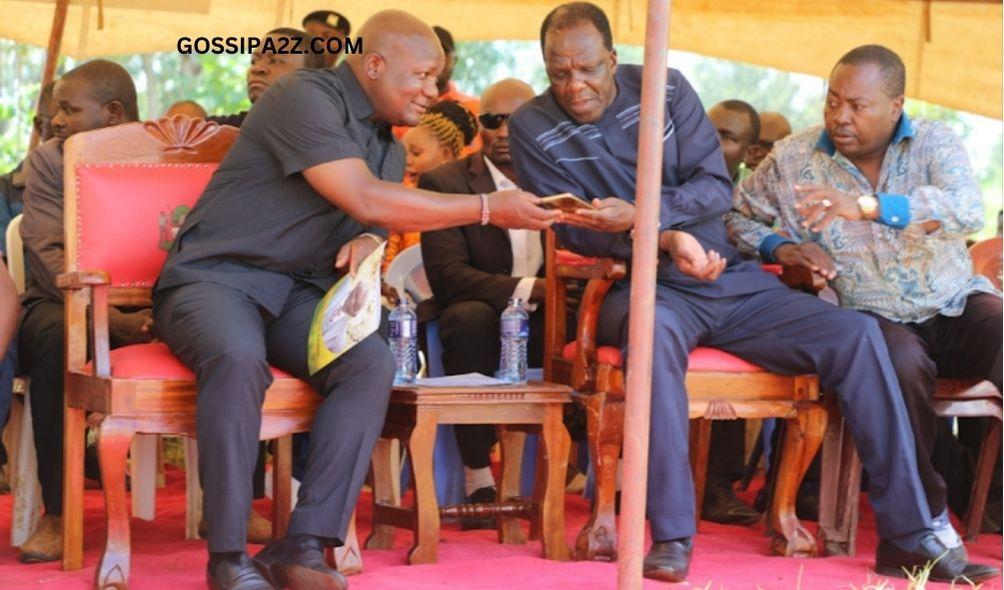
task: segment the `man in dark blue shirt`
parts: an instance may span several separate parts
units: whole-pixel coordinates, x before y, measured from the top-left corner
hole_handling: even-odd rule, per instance
[[[654,543],[644,563],[646,577],[681,582],[687,575],[695,531],[694,491],[688,458],[688,413],[684,381],[689,351],[700,344],[723,350],[782,374],[818,373],[823,390],[837,395],[871,479],[870,495],[881,540],[877,554],[878,570],[887,575],[903,575],[899,568],[935,562],[932,580],[983,579],[997,574],[995,569],[971,564],[948,552],[931,530],[930,512],[918,477],[914,441],[898,384],[880,331],[874,320],[788,289],[753,262],[742,260],[728,238],[721,216],[730,209],[733,194],[716,133],[692,88],[679,72],[670,70],[668,77],[660,220],[660,257],[657,282],[647,513]],[[565,217],[569,225],[556,226],[562,244],[582,254],[630,259],[640,112],[641,67],[618,66],[606,15],[592,4],[578,2],[559,6],[546,17],[541,29],[541,43],[551,88],[519,109],[509,122],[513,159],[521,186],[541,195],[569,192],[594,200],[600,211]],[[625,283],[611,290],[601,311],[598,340],[619,345],[627,356],[629,289]]]

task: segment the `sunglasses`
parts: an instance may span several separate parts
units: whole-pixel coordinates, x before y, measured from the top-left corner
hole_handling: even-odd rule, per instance
[[[493,130],[498,129],[511,115],[507,113],[503,114],[482,113],[478,117],[479,121],[486,129]]]

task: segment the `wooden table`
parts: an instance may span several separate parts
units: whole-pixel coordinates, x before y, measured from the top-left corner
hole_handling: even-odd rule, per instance
[[[497,517],[500,543],[523,544],[527,539],[517,519],[526,518],[531,521],[530,538],[540,538],[545,559],[568,560],[571,554],[564,535],[564,492],[570,437],[563,423],[563,405],[571,401],[571,389],[564,385],[541,382],[531,382],[525,385],[468,388],[407,386],[394,388],[381,438],[373,455],[374,481],[373,532],[365,544],[368,549],[391,548],[395,527],[414,531],[414,543],[408,555],[409,564],[436,563],[441,517]],[[500,503],[438,507],[433,474],[433,454],[438,424],[494,424],[499,426],[499,439],[502,449],[502,476],[499,488]],[[414,506],[402,508],[394,492],[390,442],[393,438],[400,440],[407,446],[413,476]],[[534,498],[518,498],[523,445],[526,431],[539,432],[541,441]]]

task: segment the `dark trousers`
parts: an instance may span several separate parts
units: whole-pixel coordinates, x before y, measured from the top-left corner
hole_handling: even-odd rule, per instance
[[[63,499],[63,438],[64,324],[64,304],[42,300],[34,303],[24,311],[19,331],[18,347],[22,372],[30,376],[31,415],[37,459],[37,472],[42,491],[42,498],[46,514],[61,515]]]
[[[733,482],[738,481],[742,477],[744,470],[746,420],[740,419],[737,420],[714,421],[712,425],[708,461],[708,476],[713,476]]]
[[[930,513],[918,475],[914,441],[910,422],[882,334],[874,318],[825,303],[815,297],[787,289],[778,283],[778,288],[745,295],[713,299],[678,291],[658,284],[656,302],[647,512],[654,540],[666,540],[695,535],[694,490],[688,455],[688,407],[684,381],[689,351],[699,345],[715,347],[781,374],[818,373],[823,391],[836,393],[864,465],[872,476],[869,498],[875,510],[879,537],[889,538],[930,528]],[[615,289],[608,295],[601,313],[598,335],[600,342],[618,344],[627,356],[629,289]]]
[[[998,295],[978,293],[969,297],[963,314],[955,318],[939,315],[920,323],[896,323],[875,315],[886,341],[904,398],[916,439],[918,468],[932,514],[936,516],[946,508],[947,491],[945,481],[932,464],[931,458],[938,438],[938,419],[931,404],[938,377],[988,379],[1000,390],[1002,385],[1002,300]]]
[[[278,317],[272,317],[241,291],[212,283],[195,283],[156,293],[153,312],[159,332],[175,354],[195,371],[199,385],[196,418],[200,476],[204,491],[204,505],[210,552],[234,552],[246,549],[246,523],[252,500],[252,474],[256,464],[264,393],[273,380],[270,364],[308,382],[324,398],[313,423],[307,466],[289,528],[289,534],[309,534],[324,538],[328,544],[341,544],[367,471],[373,448],[384,421],[394,372],[393,359],[385,342],[375,333],[312,377],[307,371],[307,337],[314,310],[324,293],[312,284],[296,283]]]
[[[443,351],[443,366],[447,375],[477,372],[493,377],[499,366],[500,348],[500,315],[487,303],[480,301],[464,301],[446,307],[439,317],[440,335]],[[494,425],[453,425],[462,460],[465,466],[474,469],[490,466],[489,453],[497,438]],[[542,307],[530,314],[530,334],[527,357],[529,366],[540,366],[543,356],[543,312]]]

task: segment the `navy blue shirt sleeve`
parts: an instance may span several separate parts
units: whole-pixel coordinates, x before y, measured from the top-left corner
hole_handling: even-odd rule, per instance
[[[524,119],[530,115],[530,111],[518,112],[509,121],[509,131],[513,162],[521,188],[540,196],[548,196],[568,192],[581,197],[592,193],[551,159],[539,146],[524,125]],[[632,246],[630,238],[626,232],[618,233],[601,232],[564,224],[555,224],[554,229],[562,246],[580,254],[591,256],[611,256],[625,260],[630,259]]]
[[[670,103],[669,114],[673,123],[678,151],[677,171],[678,185],[671,186],[663,182],[660,216],[660,229],[682,229],[723,215],[732,208],[732,186],[725,164],[716,130],[706,115],[698,96],[689,83],[679,72],[670,70],[670,82],[674,89]]]

